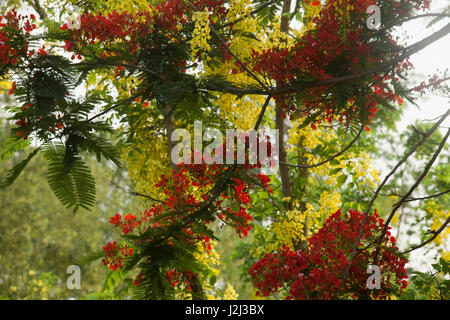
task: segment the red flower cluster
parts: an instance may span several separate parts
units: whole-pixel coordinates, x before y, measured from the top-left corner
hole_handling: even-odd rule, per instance
[[[375,242],[377,233],[382,229],[384,223],[376,212],[370,215],[364,229],[358,249],[364,249],[355,256],[350,267],[346,282],[338,293],[338,289],[341,285],[342,277],[348,265],[350,255],[359,233],[365,214],[350,210],[348,214],[343,216],[339,210],[328,218],[321,229],[308,239],[308,249],[304,251],[295,251],[285,246],[275,253],[266,255],[251,267],[249,272],[255,285],[259,290],[258,295],[268,296],[277,292],[282,288],[288,288],[287,299],[330,299],[340,296],[346,295],[352,298],[367,297],[382,299],[389,298],[390,293],[398,293],[406,287],[406,269],[404,268],[406,261],[397,255],[398,249],[395,245],[395,239],[388,231],[380,249],[379,256],[377,263],[381,270],[382,286],[381,290],[367,290],[366,285],[368,276],[367,271],[368,265],[372,264],[376,251],[373,247],[365,247],[369,244]]]
[[[20,127],[18,128],[23,128],[27,126],[28,124],[24,118],[22,118],[15,122],[15,124]],[[17,133],[17,134],[19,137],[23,137],[24,140],[28,139],[28,135],[24,133],[24,131],[23,130],[19,130]]]
[[[109,222],[117,227],[121,227],[122,233],[125,235],[131,232],[133,232],[136,227],[143,226],[139,230],[141,231],[146,228],[145,224],[152,221],[153,218],[162,212],[162,205],[157,205],[159,206],[154,205],[151,209],[146,209],[143,213],[139,211],[139,220],[134,214],[128,214],[123,217],[123,223],[122,220],[122,215],[118,213],[114,216],[111,217]],[[153,222],[152,226],[156,227],[158,225]]]
[[[301,270],[304,269],[304,259],[301,255],[284,245],[276,254],[266,254],[263,258],[253,265],[249,272],[255,285],[259,290],[256,295],[268,296],[276,293],[285,286],[285,283],[293,282],[297,277],[302,276]]]
[[[425,92],[426,87],[427,88],[436,89],[440,86],[443,81],[443,79],[440,79],[438,75],[436,74],[428,78],[428,84],[426,81],[422,81],[419,85],[412,89],[415,91],[421,94],[422,96]],[[448,87],[446,84],[445,86],[448,88]]]
[[[192,291],[192,289],[189,280],[192,279],[192,278],[194,274],[187,270],[182,271],[184,272],[178,272],[175,268],[167,272],[166,277],[172,288],[183,285],[184,284],[188,291]]]
[[[133,284],[133,285],[137,287],[138,286],[142,285],[142,282],[144,278],[143,273],[144,272],[140,272],[136,278],[134,279]]]
[[[180,30],[183,26],[192,21],[191,18],[193,10],[185,1],[179,0],[169,0],[155,4],[152,13],[146,12],[138,12],[135,14],[114,11],[106,17],[101,15],[95,15],[88,13],[80,16],[80,29],[71,31],[71,40],[66,40],[64,47],[68,52],[77,51],[82,54],[81,49],[90,44],[103,45],[104,50],[102,54],[103,58],[110,55],[118,53],[114,49],[113,44],[119,41],[127,46],[127,52],[132,54],[141,49],[149,49],[142,46],[144,42],[148,45],[148,41],[143,41],[151,34],[160,33],[168,39],[180,39],[181,35]],[[192,2],[196,9],[201,11],[205,8],[212,12],[218,17],[223,17],[226,13],[223,0],[215,1],[196,0]],[[174,65],[185,65],[185,61],[173,61]],[[62,30],[69,30],[68,22],[61,27]],[[156,41],[155,46],[161,46],[160,42]]]
[[[192,223],[185,223],[187,219],[202,209],[206,212],[201,221],[207,225],[217,219],[235,228],[240,237],[246,236],[251,228],[250,222],[254,219],[248,214],[247,209],[250,205],[251,199],[248,193],[253,186],[242,179],[234,178],[229,179],[230,187],[225,189],[217,189],[217,182],[229,173],[230,167],[215,164],[187,165],[181,164],[175,172],[168,178],[162,175],[161,179],[155,186],[162,189],[162,193],[167,198],[159,203],[154,203],[151,208],[139,213],[138,215],[128,214],[123,217],[118,213],[110,218],[109,222],[119,228],[124,235],[131,233],[141,235],[150,230],[156,230],[147,234],[152,235],[162,228],[170,229],[175,225],[184,225],[179,232],[172,233],[165,239],[166,243],[172,246],[175,241],[183,243],[201,243],[207,252],[211,251],[210,236],[202,233],[197,228],[193,228]],[[242,177],[248,175],[252,177],[252,181],[258,181],[264,187],[269,190],[269,177],[252,171],[257,165],[246,164],[236,168],[236,176]],[[104,250],[107,254],[104,261],[105,265],[110,263],[110,267],[116,269],[121,265],[117,262],[111,263],[111,258],[117,256],[117,250],[112,254],[111,245]],[[122,256],[126,257],[129,250],[122,252]],[[151,242],[152,238],[137,240]]]
[[[31,16],[17,14],[16,10],[12,9],[5,14],[4,16],[0,15],[0,69],[5,68],[7,71],[8,67],[17,65],[24,56],[26,56],[26,52],[28,48],[28,43],[23,38],[22,32],[27,35],[36,28],[36,24],[33,23],[34,15],[29,15]]]
[[[380,55],[375,42],[370,41],[373,31],[366,29],[367,8],[376,2],[372,0],[329,0],[323,7],[319,16],[314,19],[315,28],[305,33],[293,48],[287,49],[274,48],[261,52],[253,51],[253,71],[264,74],[276,81],[279,87],[299,83],[321,82],[344,75],[359,74],[369,66],[382,63],[398,56],[398,52]],[[334,86],[326,85],[318,85],[311,88],[307,87],[301,95],[286,92],[274,98],[283,106],[284,116],[291,113],[291,120],[298,110],[302,116],[313,116],[314,120],[311,124],[313,128],[322,121],[332,122],[336,118],[341,122],[349,122],[355,118],[360,118],[363,113],[366,121],[370,122],[377,111],[376,107],[380,98],[394,102],[398,102],[392,89],[386,82],[390,77],[373,76],[373,79],[365,79],[366,83],[362,85],[363,91],[343,94]],[[409,14],[412,4],[417,9],[429,8],[429,0],[413,0],[406,5],[400,1],[392,1],[385,5],[395,21]],[[413,67],[407,60],[399,63],[396,71],[398,75]],[[384,41],[396,45],[389,35]],[[351,7],[355,8],[350,12],[341,9]]]
[[[103,250],[104,250],[106,254],[104,258],[103,257],[102,262],[105,266],[108,265],[111,270],[116,270],[122,267],[122,261],[121,257],[118,256],[119,248],[119,247],[115,240],[113,243],[109,242],[104,246],[103,245]]]
[[[112,242],[108,242],[103,248],[105,255],[102,260],[102,263],[106,266],[108,266],[110,270],[115,270],[123,268],[123,259],[128,258],[132,256],[134,252],[134,248],[129,248],[127,244],[123,246],[119,245],[116,241]]]

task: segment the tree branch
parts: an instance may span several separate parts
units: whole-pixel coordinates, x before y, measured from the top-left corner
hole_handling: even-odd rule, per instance
[[[265,101],[264,105],[263,106],[256,122],[254,128],[255,131],[258,130],[259,127],[261,123],[267,108],[268,104],[269,104],[272,97],[270,96],[268,96]]]
[[[383,231],[378,239],[378,244],[380,245],[386,234],[389,225],[396,212],[401,206],[403,202],[407,199],[420,184],[427,175],[429,171],[441,152],[447,140],[450,135],[450,129],[448,129],[446,136],[442,140],[438,148],[432,158],[427,164],[422,173],[410,189],[403,196],[396,204],[392,210],[389,216],[384,225]],[[374,259],[376,265],[379,253],[380,246],[378,246],[376,252]]]
[[[279,161],[284,162],[288,162],[287,157],[287,153],[285,145],[285,126],[283,114],[284,112],[281,103],[277,102],[275,106],[275,124],[279,134]],[[279,167],[282,189],[283,197],[291,197],[292,193],[292,185],[291,183],[289,167],[283,166]],[[280,31],[286,34],[288,33],[289,25],[290,21],[288,16],[286,15],[290,13],[291,0],[284,0],[281,16],[281,20]],[[290,209],[292,209],[292,203],[289,204]]]
[[[408,202],[424,200],[441,196],[442,195],[446,194],[450,192],[450,189],[448,190],[431,195],[423,197],[417,198],[410,197],[410,198],[404,200],[403,202]],[[401,197],[399,195],[395,195],[393,196],[397,196]],[[396,205],[397,203],[393,204]]]
[[[271,93],[272,95],[287,93],[291,91],[321,86],[349,81],[357,80],[367,76],[381,72],[393,66],[403,60],[420,51],[431,44],[444,37],[450,33],[450,23],[440,30],[422,40],[417,42],[409,47],[404,53],[393,59],[380,64],[377,66],[364,71],[358,74],[353,74],[325,80],[309,82],[295,82],[283,87],[275,89]]]
[[[216,30],[222,29],[235,24],[243,20],[249,16],[251,16],[261,11],[270,5],[275,3],[280,0],[271,0],[266,3],[260,6],[252,11],[247,15],[243,17],[237,19],[233,21],[229,22],[225,24],[216,26]]]
[[[155,202],[163,203],[163,201],[152,197],[148,195],[144,194],[131,190],[125,189],[127,188],[122,187],[116,183],[115,182],[111,182],[112,185],[125,192],[130,195],[135,196],[143,197]]]
[[[208,24],[211,30],[225,49],[238,63],[246,72],[250,77],[251,77],[258,83],[268,92],[270,91],[270,87],[269,89],[266,84],[256,76],[253,72],[249,70],[241,60],[234,54],[220,35],[209,21],[209,18],[208,20]],[[198,10],[189,0],[188,2],[190,6],[191,6],[194,11],[198,12]]]
[[[108,113],[114,109],[120,106],[131,102],[142,95],[142,93],[138,93],[136,94],[131,96],[119,102],[108,108],[102,112],[94,116],[85,121],[88,122],[89,122],[99,117]]]
[[[433,237],[430,238],[419,245],[413,247],[403,252],[401,252],[401,254],[405,254],[413,251],[422,247],[423,247],[434,240],[447,226],[450,222],[450,217],[446,219],[446,220],[441,226],[439,229],[433,232]]]
[[[41,6],[39,2],[39,0],[27,0],[27,2],[38,14],[41,20],[48,18],[48,17],[45,11]]]
[[[279,165],[297,168],[312,168],[320,166],[336,158],[346,152],[358,139],[362,133],[365,125],[362,125],[359,131],[353,140],[343,149],[339,152],[327,159],[323,161],[316,164],[310,165],[295,165],[279,161]]]

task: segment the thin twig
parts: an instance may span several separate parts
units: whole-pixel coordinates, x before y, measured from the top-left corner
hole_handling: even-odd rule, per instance
[[[111,182],[111,184],[123,191],[130,195],[135,196],[143,197],[151,200],[157,202],[163,203],[163,201],[152,197],[148,195],[144,194],[131,190],[125,189],[127,188],[122,187],[116,183],[115,182]]]
[[[357,140],[360,136],[363,131],[365,125],[362,125],[361,128],[358,133],[352,141],[343,149],[339,152],[327,159],[321,162],[315,164],[309,165],[295,165],[279,161],[279,165],[297,168],[312,168],[320,166],[338,157],[347,151]]]
[[[446,219],[446,220],[439,229],[433,232],[433,237],[430,238],[419,245],[413,247],[405,251],[401,252],[401,254],[405,254],[413,251],[422,247],[426,245],[435,239],[447,226],[450,222],[450,217]]]
[[[440,84],[446,81],[450,80],[450,77],[446,77],[444,78],[436,80],[440,83],[438,84]],[[418,86],[411,88],[406,91],[407,92],[415,91],[416,89],[420,87],[421,86]],[[433,83],[429,83],[429,84],[422,87],[423,88],[429,88],[427,87],[435,86],[435,84]]]
[[[410,197],[402,202],[408,202],[424,200],[441,196],[442,195],[446,194],[450,192],[450,189],[448,189],[448,190],[431,195],[423,197],[417,198]],[[392,196],[396,196],[400,197],[399,195],[394,195]],[[394,205],[397,204],[396,202]]]
[[[47,18],[48,17],[46,12],[45,11],[41,6],[38,0],[27,0],[27,1],[31,6],[38,14],[41,20],[43,20]]]
[[[267,108],[268,104],[269,104],[272,97],[269,95],[266,99],[264,104],[259,115],[255,125],[254,128],[255,131],[258,130],[259,127],[261,123]]]
[[[245,65],[231,50],[227,44],[209,21],[209,18],[208,20],[208,24],[211,30],[225,49],[238,63],[246,72],[250,77],[251,77],[263,87],[265,91],[269,92],[270,88],[251,71]],[[194,11],[198,12],[198,10],[189,0],[188,2],[190,6],[191,6]]]
[[[122,105],[129,103],[133,101],[137,98],[141,96],[144,93],[138,93],[136,94],[131,96],[113,105],[102,112],[93,116],[87,120],[85,121],[88,122],[89,122],[103,115],[108,113],[114,109]]]
[[[271,0],[255,9],[249,13],[245,16],[237,19],[233,21],[229,22],[225,24],[216,26],[217,31],[218,30],[235,24],[245,19],[249,16],[251,16],[259,12],[264,9],[268,6],[278,1],[279,0]]]

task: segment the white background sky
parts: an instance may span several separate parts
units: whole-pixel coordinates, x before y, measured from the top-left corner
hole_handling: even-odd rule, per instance
[[[412,56],[410,60],[415,67],[414,74],[411,78],[415,83],[419,83],[428,79],[428,75],[434,74],[438,69],[442,71],[448,68],[450,76],[450,34],[432,44],[418,53]],[[412,123],[418,119],[433,119],[446,112],[449,106],[450,99],[431,95],[426,95],[417,102],[421,108],[419,111],[416,106],[407,106],[404,116],[398,127],[401,130],[405,129],[407,125]],[[412,37],[408,41],[408,45],[418,41],[438,30],[448,23],[449,19],[446,19],[426,30],[426,26],[433,18],[425,18],[412,21],[404,25],[403,29]],[[430,12],[441,12],[442,8],[450,5],[450,0],[432,0],[433,5]],[[443,126],[450,126],[450,119],[447,119]]]

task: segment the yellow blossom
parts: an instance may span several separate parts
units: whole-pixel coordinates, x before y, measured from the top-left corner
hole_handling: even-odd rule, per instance
[[[239,296],[235,290],[234,289],[232,285],[228,283],[227,287],[224,292],[224,300],[237,300],[238,296]]]

